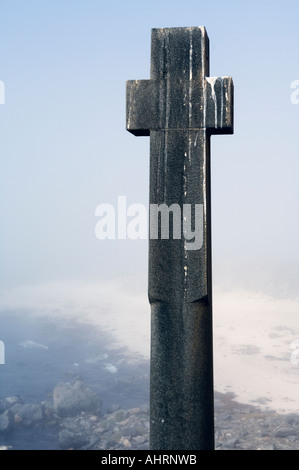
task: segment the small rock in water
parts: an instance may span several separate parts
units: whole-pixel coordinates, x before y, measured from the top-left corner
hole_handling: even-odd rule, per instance
[[[120,409],[120,405],[118,404],[113,404],[109,406],[107,410],[107,413],[113,413],[119,410]]]
[[[64,429],[59,432],[59,444],[62,449],[78,449],[89,443],[89,438],[81,433],[79,432],[72,431],[68,429]]]
[[[5,412],[0,415],[0,434],[4,434],[8,433],[13,430],[14,424],[14,416],[11,410],[6,410]]]
[[[23,401],[20,397],[16,396],[11,396],[13,397],[6,397],[2,402],[5,409],[8,409],[12,407],[13,405],[23,403]]]
[[[74,384],[66,383],[61,383],[56,386],[53,393],[53,400],[54,412],[58,415],[62,417],[76,416],[82,411],[90,411],[100,413],[102,404],[100,396],[90,388],[85,385],[82,381],[77,380]]]
[[[280,427],[274,431],[274,437],[283,438],[290,437],[288,436],[298,435],[298,428],[288,427]]]
[[[126,448],[130,448],[131,446],[131,444],[128,438],[122,438],[121,440],[121,444]]]
[[[43,420],[44,416],[44,409],[42,405],[38,404],[23,404],[17,403],[10,408],[14,415],[14,422],[18,425],[21,421],[23,425],[28,426],[34,424]]]

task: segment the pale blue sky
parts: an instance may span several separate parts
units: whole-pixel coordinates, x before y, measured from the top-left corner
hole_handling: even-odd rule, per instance
[[[101,203],[116,204],[118,195],[126,195],[129,203],[148,204],[149,138],[134,138],[125,129],[125,81],[129,79],[148,79],[150,71],[150,28],[182,26],[205,26],[210,39],[210,76],[228,75],[233,77],[235,89],[235,134],[231,136],[213,136],[212,147],[213,257],[215,283],[227,276],[228,283],[236,281],[293,296],[298,283],[299,271],[298,237],[299,165],[299,105],[290,104],[291,82],[299,79],[298,57],[299,45],[298,20],[299,0],[220,1],[154,0],[150,2],[84,0],[0,0],[0,78],[5,84],[5,105],[0,106],[0,150],[1,160],[0,183],[0,287],[15,286],[52,280],[85,279],[147,274],[147,241],[100,241],[95,238],[95,207]]]

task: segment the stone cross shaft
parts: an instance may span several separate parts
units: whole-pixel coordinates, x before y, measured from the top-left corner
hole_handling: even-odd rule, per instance
[[[230,77],[209,77],[209,40],[204,27],[152,29],[151,68],[151,80],[127,81],[127,130],[137,136],[150,136],[150,205],[167,207],[175,222],[175,214],[170,206],[175,205],[180,208],[191,207],[190,225],[195,233],[196,215],[200,214],[201,243],[192,245],[183,227],[179,238],[170,230],[169,237],[149,237],[149,272],[148,291],[151,308],[151,363],[150,408],[150,448],[156,450],[198,450],[214,448],[213,367],[212,320],[211,235],[210,168],[210,134],[233,134],[233,83]],[[182,228],[186,222],[185,215],[182,219]],[[162,213],[159,223],[163,229]],[[195,207],[202,209],[196,214]]]

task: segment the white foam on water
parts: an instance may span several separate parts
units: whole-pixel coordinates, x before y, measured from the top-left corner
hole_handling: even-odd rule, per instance
[[[26,340],[19,343],[18,342],[18,346],[25,348],[32,349],[43,349],[48,350],[48,346],[45,345],[31,340]]]
[[[110,364],[106,364],[104,368],[104,369],[108,371],[112,374],[118,373],[116,372],[118,371],[117,367],[112,364],[108,363]]]

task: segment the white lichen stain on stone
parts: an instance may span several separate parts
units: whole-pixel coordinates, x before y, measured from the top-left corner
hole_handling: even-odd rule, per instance
[[[188,250],[186,238],[184,238],[184,268],[183,266],[184,272],[184,297],[186,300],[187,296],[187,290],[188,270]],[[185,215],[183,217],[183,231],[184,235],[186,233],[187,219]]]
[[[225,76],[223,77],[206,77],[206,81],[210,84],[211,88],[211,97],[214,103],[215,128],[224,128],[224,122],[225,116],[229,115],[229,105],[230,107],[228,92],[227,88],[225,86],[225,81],[230,78]],[[220,85],[220,96],[217,100],[217,94],[215,88],[217,80]],[[219,98],[220,100],[220,122],[218,122],[218,110]],[[205,100],[207,96],[207,90],[204,94]],[[225,105],[225,110],[224,108]]]
[[[215,86],[216,82],[218,79],[218,77],[206,77],[207,82],[210,84],[211,88],[211,96],[214,103],[214,107],[215,123],[215,127],[217,130],[218,126],[218,121],[217,116],[218,112],[217,105],[217,98],[215,90]]]
[[[169,129],[170,111],[170,73],[168,63],[167,66],[166,85],[166,116],[165,125],[166,129]],[[167,37],[167,45],[168,51],[170,47],[169,44],[169,37]]]
[[[187,168],[186,159],[190,159],[188,157],[188,153],[186,152],[184,152],[184,157],[183,174],[183,188],[185,198],[187,195],[187,176],[186,172]],[[190,154],[190,149],[189,151],[189,156]]]
[[[193,70],[193,49],[192,32],[192,28],[190,31],[190,37],[189,56],[189,129],[192,125],[192,90]]]
[[[132,101],[133,99],[133,83],[130,87],[129,100],[128,118],[127,124],[127,128],[130,129],[131,125],[131,121],[133,105]],[[135,80],[134,83],[135,87],[139,86],[138,85],[138,80]]]
[[[224,102],[224,81],[222,77],[221,80],[221,108],[220,125],[221,129],[223,126],[223,118]]]
[[[187,101],[187,93],[184,93],[184,95],[183,106],[186,107],[187,103],[188,99]]]
[[[206,158],[206,126],[207,128],[206,119],[206,113],[207,95],[206,78],[204,73],[202,75],[203,104],[203,130],[204,134],[203,143],[203,148],[202,150],[204,159],[203,166],[203,189],[202,187],[203,195],[203,202],[204,220],[207,210],[207,200],[206,189],[207,191],[206,182],[206,163],[207,165]],[[201,54],[202,64],[202,70],[204,71],[204,63],[206,54],[204,36],[205,38],[205,29],[203,26],[202,29]]]
[[[168,167],[167,163],[168,157],[168,133],[166,130],[165,134],[165,138],[164,153],[164,201],[166,204],[167,196],[167,177]]]
[[[184,297],[186,300],[187,296],[187,289],[188,269],[188,249],[186,240],[184,237],[184,268],[183,266],[184,274]],[[187,219],[185,215],[183,217],[183,231],[185,235],[186,231]]]
[[[183,170],[183,187],[184,195],[186,198],[187,194],[187,185],[186,168],[186,163],[184,163]],[[187,157],[187,153],[185,151],[185,157]]]
[[[189,113],[188,118],[189,128],[193,127],[192,126],[192,109],[193,79],[193,31],[190,27],[189,34],[189,98]],[[191,163],[191,152],[192,140],[191,135],[189,135],[188,148],[188,158],[190,165]]]
[[[225,90],[225,95],[226,111],[226,115],[227,117],[226,120],[230,114],[230,107],[229,92],[227,87]]]

